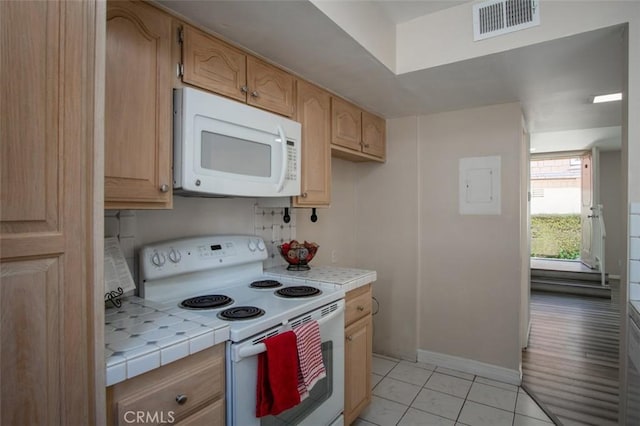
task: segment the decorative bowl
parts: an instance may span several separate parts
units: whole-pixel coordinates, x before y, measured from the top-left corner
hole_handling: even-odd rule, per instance
[[[288,264],[287,270],[300,271],[309,270],[310,268],[308,264],[314,257],[319,247],[316,243],[304,241],[304,243],[300,243],[295,240],[288,242],[278,246],[278,249],[281,255]]]

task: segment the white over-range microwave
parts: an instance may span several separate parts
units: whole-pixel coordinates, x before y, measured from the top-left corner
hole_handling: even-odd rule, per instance
[[[178,194],[203,196],[286,197],[300,194],[301,125],[297,122],[229,99],[191,88],[174,89],[174,161],[173,165],[174,191]]]

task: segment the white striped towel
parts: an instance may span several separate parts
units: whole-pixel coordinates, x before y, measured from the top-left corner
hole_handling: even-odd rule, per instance
[[[293,329],[297,339],[297,344],[299,364],[299,379],[298,388],[300,392],[301,398],[305,398],[318,381],[325,377],[326,373],[322,358],[321,339],[319,325],[316,321],[311,321]]]

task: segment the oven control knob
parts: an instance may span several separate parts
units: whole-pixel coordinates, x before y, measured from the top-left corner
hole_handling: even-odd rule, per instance
[[[151,262],[156,266],[160,267],[164,265],[166,261],[166,256],[162,253],[156,252],[152,255],[151,260]]]
[[[253,240],[249,240],[248,247],[251,252],[252,252],[256,251],[257,247],[256,242]]]
[[[257,243],[258,250],[263,251],[267,248],[266,247],[264,242],[261,238],[259,241],[258,239],[258,245]]]
[[[169,252],[168,255],[169,260],[174,263],[176,263],[180,262],[181,259],[181,255],[179,251],[172,248]]]

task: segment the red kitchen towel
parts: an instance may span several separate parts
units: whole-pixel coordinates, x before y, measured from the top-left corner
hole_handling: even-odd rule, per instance
[[[261,341],[265,344],[267,351],[258,355],[258,368],[256,410],[256,417],[262,417],[268,415],[275,415],[300,403],[300,394],[298,390],[298,357],[296,341],[296,336],[291,330]]]
[[[297,327],[292,331],[296,334],[298,356],[300,367],[300,376],[299,378],[302,382],[298,389],[303,388],[303,392],[302,397],[304,398],[317,382],[326,376],[326,373],[322,357],[321,339],[319,325],[316,321],[311,321]]]

